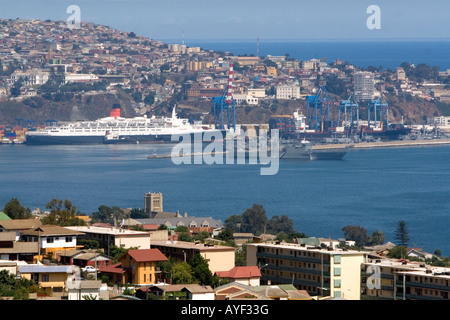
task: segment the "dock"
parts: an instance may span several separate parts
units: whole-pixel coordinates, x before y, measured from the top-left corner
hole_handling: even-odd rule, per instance
[[[312,146],[313,150],[325,150],[340,149],[346,147],[353,149],[364,149],[387,148],[412,147],[435,146],[450,145],[450,139],[434,139],[430,140],[402,140],[398,141],[376,142],[365,142],[350,144],[338,144],[316,145]]]

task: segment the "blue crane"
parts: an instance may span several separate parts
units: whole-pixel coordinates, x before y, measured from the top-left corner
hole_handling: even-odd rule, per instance
[[[317,133],[319,130],[319,107],[320,109],[320,123],[323,124],[324,110],[324,105],[326,105],[327,117],[328,121],[330,121],[330,105],[333,101],[327,91],[325,87],[321,87],[315,96],[307,96],[306,101],[307,99],[308,115],[308,123],[311,129],[313,121],[314,123],[314,129]],[[310,110],[314,106],[314,114]],[[324,131],[321,128],[320,131]],[[312,117],[314,116],[314,120]]]

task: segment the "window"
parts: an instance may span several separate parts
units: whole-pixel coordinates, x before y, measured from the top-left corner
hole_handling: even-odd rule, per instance
[[[334,263],[336,264],[340,264],[341,262],[341,255],[334,255]]]
[[[334,287],[339,288],[341,287],[341,280],[335,279],[334,282]]]
[[[41,277],[41,282],[49,282],[49,275],[47,274],[42,274]]]
[[[72,237],[71,236],[67,236],[66,238],[65,236],[65,242],[72,242]]]
[[[47,238],[46,242],[49,243],[54,243],[54,238],[52,237],[47,237]]]
[[[335,267],[334,270],[334,275],[336,276],[340,276],[341,274],[341,268],[339,267]]]

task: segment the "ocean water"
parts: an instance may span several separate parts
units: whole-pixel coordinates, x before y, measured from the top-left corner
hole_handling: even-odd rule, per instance
[[[369,41],[365,40],[357,41],[336,40],[324,41],[295,41],[271,40],[259,39],[259,56],[283,56],[288,53],[292,58],[300,60],[319,59],[326,58],[328,63],[338,59],[348,62],[358,67],[366,67],[371,66],[388,68],[394,70],[404,62],[415,64],[425,63],[432,66],[437,66],[443,71],[450,69],[450,40],[387,40]],[[194,40],[184,42],[189,48],[198,46],[206,50],[228,51],[236,55],[250,54],[257,55],[257,39],[251,41],[247,40],[220,41],[216,40]]]
[[[17,197],[24,206],[44,209],[47,202],[54,198],[71,200],[81,212],[89,214],[96,211],[100,205],[115,206],[126,208],[143,208],[145,192],[163,192],[165,210],[187,212],[189,216],[204,216],[222,220],[234,214],[240,214],[255,204],[263,204],[268,217],[286,215],[293,220],[295,229],[309,236],[343,238],[342,228],[347,225],[358,225],[367,229],[369,234],[376,230],[384,231],[387,241],[395,242],[394,233],[399,220],[406,221],[412,245],[432,253],[439,248],[445,256],[450,256],[450,200],[450,146],[388,149],[350,150],[342,161],[311,161],[281,160],[278,174],[270,176],[260,176],[260,165],[240,165],[236,164],[220,165],[175,165],[171,159],[146,159],[152,153],[165,154],[170,153],[171,145],[140,145],[50,146],[0,145],[0,210],[12,197]]]

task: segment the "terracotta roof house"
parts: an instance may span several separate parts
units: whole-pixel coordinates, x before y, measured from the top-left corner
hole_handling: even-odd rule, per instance
[[[246,285],[253,286],[259,286],[260,282],[261,272],[257,266],[237,266],[228,271],[217,271],[215,274],[221,278],[229,279],[230,282],[238,282]]]
[[[112,266],[99,267],[99,272],[109,276],[111,281],[115,283],[120,283],[122,284],[131,283],[135,285],[148,285],[160,282],[160,272],[156,268],[156,262],[168,261],[167,257],[157,249],[132,249],[120,257],[120,263]]]
[[[80,267],[91,266],[97,267],[101,266],[105,266],[109,264],[112,260],[112,258],[108,256],[101,252],[97,252],[96,250],[92,249],[84,249],[82,250],[70,250],[63,252],[56,252],[60,259],[60,263],[71,265],[76,265]]]

